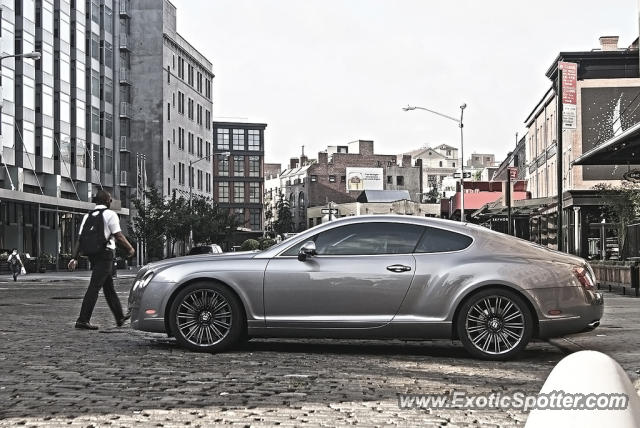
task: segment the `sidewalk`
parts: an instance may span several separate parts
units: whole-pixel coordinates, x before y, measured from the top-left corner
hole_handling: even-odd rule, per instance
[[[61,282],[75,280],[84,280],[89,281],[92,271],[86,270],[79,271],[77,270],[73,272],[66,271],[39,273],[30,273],[25,275],[21,275],[17,278],[19,282]],[[117,279],[134,279],[137,273],[137,268],[132,268],[130,269],[118,269],[117,274]],[[0,275],[0,282],[14,282],[10,274]]]

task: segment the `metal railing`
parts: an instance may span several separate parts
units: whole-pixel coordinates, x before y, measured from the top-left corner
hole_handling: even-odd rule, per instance
[[[120,186],[128,186],[127,173],[127,171],[120,171]]]
[[[120,136],[120,148],[119,146],[120,151],[124,151],[124,152],[128,151],[128,147],[127,144],[128,144],[127,140],[127,136]]]
[[[131,118],[131,106],[129,102],[123,101],[124,102],[120,102],[120,107],[119,116],[122,117],[127,118]]]

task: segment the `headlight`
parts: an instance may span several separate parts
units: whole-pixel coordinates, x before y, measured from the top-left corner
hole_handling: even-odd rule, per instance
[[[147,286],[153,277],[155,272],[151,271],[147,271],[141,278],[137,278],[134,283],[132,288],[134,292],[136,290],[139,288],[143,288]]]
[[[140,281],[140,288],[143,288],[147,286],[152,279],[154,275],[154,273],[153,271],[149,271],[144,274]]]

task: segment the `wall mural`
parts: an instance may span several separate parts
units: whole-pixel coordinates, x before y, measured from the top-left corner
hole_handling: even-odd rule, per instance
[[[610,88],[582,88],[581,93],[582,149],[582,153],[585,153],[593,148],[602,144],[623,132],[640,121],[640,87],[612,87]],[[584,165],[583,170],[583,180],[603,180],[622,179],[622,175],[628,170],[628,165],[602,166],[594,166]]]

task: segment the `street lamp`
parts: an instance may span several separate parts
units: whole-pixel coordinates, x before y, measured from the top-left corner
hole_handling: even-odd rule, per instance
[[[20,58],[20,57],[29,59],[38,60],[41,58],[41,53],[37,51],[32,52],[20,54],[13,54],[0,56],[0,61],[1,61],[8,58]]]
[[[464,203],[464,160],[463,137],[463,119],[464,109],[468,106],[464,102],[460,107],[460,119],[426,108],[417,106],[412,106],[408,105],[402,108],[405,111],[409,111],[418,109],[426,111],[445,118],[453,121],[457,123],[460,129],[461,159],[461,176],[460,180],[461,188],[461,216],[460,221],[464,222],[465,218]]]

